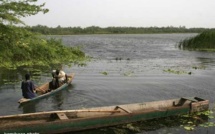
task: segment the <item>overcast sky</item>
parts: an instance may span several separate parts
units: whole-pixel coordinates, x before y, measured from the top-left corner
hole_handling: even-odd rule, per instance
[[[173,26],[177,27],[181,26],[185,26],[188,28],[194,27],[215,28],[215,0],[38,0],[39,3],[46,3],[45,7],[51,10],[46,14],[40,14],[30,17],[23,19],[25,23],[31,26],[38,25],[45,25],[51,27],[56,27],[59,25],[62,27],[80,27],[97,26],[101,27],[118,26],[146,27],[155,26],[160,27]]]

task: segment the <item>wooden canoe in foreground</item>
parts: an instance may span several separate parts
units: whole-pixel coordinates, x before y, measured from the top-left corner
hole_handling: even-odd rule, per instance
[[[209,100],[205,100],[197,97],[193,97],[189,98],[182,98],[178,99],[148,102],[132,104],[114,106],[100,107],[84,109],[76,110],[70,110],[54,111],[33,113],[3,116],[0,116],[0,133],[8,133],[12,132],[21,133],[35,132],[40,133],[49,133],[47,134],[56,133],[61,133],[73,131],[77,131],[96,128],[116,125],[150,119],[171,116],[181,114],[186,114],[195,112],[208,110],[209,106]]]
[[[18,101],[18,103],[23,104],[31,102],[47,97],[56,93],[64,89],[66,89],[67,86],[68,88],[69,83],[70,85],[74,77],[74,74],[70,74],[69,76],[68,74],[68,82],[63,84],[63,85],[56,89],[51,91],[52,92],[47,92],[49,88],[49,82],[48,82],[44,84],[39,87],[36,88],[37,94],[38,96],[32,99],[29,99],[23,98]]]

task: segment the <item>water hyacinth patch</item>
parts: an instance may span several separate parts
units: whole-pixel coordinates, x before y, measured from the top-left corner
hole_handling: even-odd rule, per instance
[[[101,72],[101,74],[105,75],[109,75],[108,74],[107,72]]]
[[[187,72],[182,70],[178,70],[168,69],[167,70],[163,70],[163,72],[171,73],[176,74],[187,74],[191,75],[193,73],[191,72]]]

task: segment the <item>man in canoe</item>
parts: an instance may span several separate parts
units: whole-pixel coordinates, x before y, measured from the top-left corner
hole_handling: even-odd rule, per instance
[[[50,91],[55,89],[59,87],[65,83],[66,81],[67,83],[67,76],[65,72],[61,70],[57,69],[52,71],[52,75],[53,79],[52,80],[49,84],[49,87]]]
[[[23,97],[27,99],[31,99],[37,96],[36,95],[34,92],[35,90],[35,85],[34,84],[30,79],[30,74],[26,74],[25,77],[25,81],[22,81],[21,87],[22,91],[22,93]]]
[[[67,75],[64,71],[60,70],[57,69],[56,72],[56,77],[58,81],[59,85],[60,86],[64,84],[66,81],[67,83]]]

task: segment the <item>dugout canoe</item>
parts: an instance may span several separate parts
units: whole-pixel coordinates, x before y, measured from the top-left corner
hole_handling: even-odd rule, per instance
[[[67,88],[70,83],[71,85],[71,83],[74,78],[74,74],[70,74],[69,76],[68,74],[68,79],[67,83],[64,83],[63,85],[56,89],[51,91],[52,92],[47,92],[49,88],[49,82],[46,83],[36,88],[37,94],[37,96],[35,98],[31,99],[22,98],[17,102],[21,105],[31,102],[36,101],[43,98],[47,97],[51,95],[53,95],[58,92],[62,90]]]
[[[14,132],[19,133],[23,133],[34,132],[42,134],[43,133],[49,134],[54,133],[61,133],[77,131],[97,128],[101,127],[112,126],[121,124],[134,122],[144,120],[163,117],[172,116],[180,114],[187,114],[201,111],[208,110],[209,106],[209,101],[201,98],[195,97],[189,98],[183,98],[168,100],[149,102],[122,105],[102,107],[89,108],[85,109],[73,110],[68,110],[54,111],[33,113],[13,115],[4,116],[0,116],[0,133],[10,133]]]

